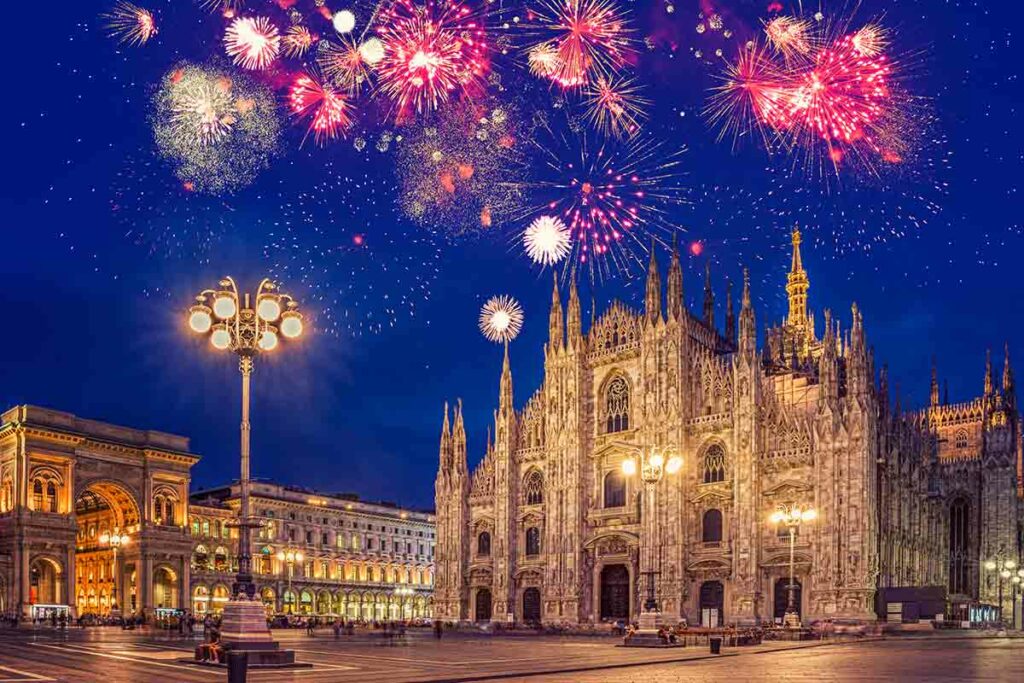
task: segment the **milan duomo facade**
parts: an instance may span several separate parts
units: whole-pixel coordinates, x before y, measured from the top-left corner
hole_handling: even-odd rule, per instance
[[[682,270],[673,252],[663,307],[662,282],[652,253],[642,313],[615,302],[584,332],[576,284],[570,287],[565,315],[556,284],[551,308],[543,385],[519,412],[514,407],[512,374],[506,350],[492,440],[474,472],[467,469],[465,429],[460,405],[451,427],[446,407],[436,482],[437,532],[435,616],[445,620],[587,623],[638,616],[652,575],[663,622],[746,623],[778,619],[786,608],[790,539],[767,521],[779,506],[815,507],[818,519],[801,527],[795,543],[796,602],[804,620],[828,618],[868,621],[876,619],[876,594],[887,587],[944,587],[951,603],[996,604],[998,575],[983,568],[987,559],[1020,559],[1022,512],[1020,425],[1008,356],[999,384],[987,359],[981,396],[956,405],[940,398],[934,369],[929,407],[907,411],[891,395],[884,366],[877,373],[860,311],[853,304],[848,327],[825,311],[818,333],[806,301],[810,283],[801,261],[799,232],[794,231],[792,262],[786,286],[790,309],[782,324],[768,329],[759,350],[749,282],[745,276],[737,321],[730,297],[723,331],[715,325],[713,292],[705,281],[703,316],[694,315],[684,306]],[[623,477],[621,465],[638,447],[683,456],[683,468],[654,485],[650,507],[641,504],[639,477]],[[1011,589],[1006,586],[1003,609],[1009,615]]]

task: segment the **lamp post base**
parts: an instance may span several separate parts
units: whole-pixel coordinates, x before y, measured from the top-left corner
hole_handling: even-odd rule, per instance
[[[225,604],[222,616],[221,631],[221,642],[226,651],[245,651],[248,655],[248,666],[253,667],[267,666],[276,667],[295,664],[295,652],[291,650],[282,650],[272,636],[266,622],[266,612],[262,603],[256,600],[240,599],[236,597]]]
[[[786,610],[783,619],[783,626],[786,628],[797,629],[801,628],[801,622],[799,612]]]
[[[645,647],[652,648],[681,647],[683,643],[670,643],[667,637],[663,639],[659,633],[658,622],[663,617],[658,609],[646,609],[641,612],[638,621],[638,629],[624,641],[623,645],[627,647]]]

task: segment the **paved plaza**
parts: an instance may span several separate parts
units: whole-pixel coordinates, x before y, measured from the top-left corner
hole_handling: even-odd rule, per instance
[[[602,681],[660,683],[672,681],[914,681],[1024,681],[1024,639],[968,637],[905,638],[837,643],[768,643],[762,646],[727,649],[713,657],[704,646],[665,650],[626,649],[614,646],[617,641],[608,638],[506,637],[447,635],[440,643],[425,633],[413,633],[404,645],[383,645],[381,639],[365,635],[336,641],[330,634],[309,638],[302,630],[276,633],[286,646],[296,649],[298,660],[314,664],[310,669],[250,672],[250,680],[313,682],[318,681],[385,681],[389,683],[493,680],[535,682],[570,681],[583,683]],[[0,683],[19,681],[225,681],[226,672],[180,662],[191,654],[194,641],[106,629],[62,633],[0,630]]]

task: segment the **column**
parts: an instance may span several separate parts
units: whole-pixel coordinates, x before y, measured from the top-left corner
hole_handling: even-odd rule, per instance
[[[143,552],[140,556],[139,564],[137,568],[138,586],[140,592],[139,597],[139,608],[145,611],[146,615],[151,615],[153,604],[153,557],[148,553],[146,548],[143,548]]]
[[[70,606],[70,616],[77,616],[77,589],[76,550],[73,544],[66,550],[66,559],[65,563],[66,571],[65,588],[66,586],[66,596],[65,603]]]
[[[179,574],[179,608],[192,611],[191,594],[190,557],[185,556],[181,558],[180,564],[181,570]]]

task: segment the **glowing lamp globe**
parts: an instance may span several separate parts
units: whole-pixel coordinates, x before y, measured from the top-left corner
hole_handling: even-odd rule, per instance
[[[664,463],[664,457],[660,454],[656,453],[651,456],[650,461],[651,465],[656,468],[661,467]]]
[[[668,474],[674,474],[679,471],[683,463],[682,458],[678,456],[671,456],[666,465],[666,470]]]
[[[997,564],[993,561],[987,561],[984,565],[985,569],[990,570],[990,571],[996,569]]]
[[[128,544],[130,540],[129,536],[123,534],[120,538],[120,545],[126,545]]]
[[[276,298],[271,296],[264,296],[259,302],[257,308],[257,312],[260,318],[267,322],[272,322],[278,319],[281,314],[281,308],[280,304]]]
[[[280,561],[284,561],[286,556],[285,555],[284,551],[279,551],[276,555],[277,559]]]
[[[633,476],[636,472],[636,461],[630,457],[629,459],[623,460],[621,467],[624,474],[628,476]]]
[[[341,34],[346,34],[351,32],[354,28],[356,19],[353,13],[348,10],[342,10],[335,13],[332,18],[332,23],[335,30]]]
[[[304,560],[304,554],[300,551],[295,553],[295,557],[296,561],[301,562]]]
[[[278,338],[276,333],[270,330],[267,330],[262,333],[258,343],[260,349],[264,351],[272,351],[278,344]]]
[[[212,325],[212,318],[210,314],[210,309],[205,306],[197,305],[190,308],[189,325],[194,332],[202,334],[208,332]]]
[[[216,348],[220,350],[227,349],[230,345],[230,334],[226,328],[222,326],[217,326],[212,333],[210,337],[211,344]]]
[[[234,297],[229,294],[223,293],[217,296],[214,302],[213,307],[214,314],[221,319],[226,319],[232,317],[236,311],[236,305]]]
[[[110,539],[110,535],[107,533],[103,533],[99,538],[100,543],[105,545],[109,543]]]
[[[289,311],[284,313],[280,327],[282,333],[286,338],[291,339],[298,338],[302,333],[303,329],[302,316],[296,311]]]
[[[813,521],[817,516],[817,512],[814,508],[803,511],[801,516],[803,521]]]
[[[771,514],[770,519],[771,523],[776,524],[780,523],[783,520],[784,516],[782,512],[777,510]]]

